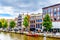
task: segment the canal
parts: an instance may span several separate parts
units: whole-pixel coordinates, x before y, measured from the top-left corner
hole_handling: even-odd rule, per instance
[[[60,39],[55,38],[51,38],[41,37],[33,37],[20,34],[12,33],[0,32],[0,40],[60,40]]]

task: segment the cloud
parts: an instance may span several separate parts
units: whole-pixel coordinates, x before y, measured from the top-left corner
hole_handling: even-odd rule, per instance
[[[0,0],[0,4],[3,6],[10,6],[14,8],[15,9],[17,9],[25,11],[34,11],[40,8],[37,7],[40,6],[36,4],[38,4],[38,1],[34,0],[7,0],[3,1],[5,0]]]
[[[45,7],[59,3],[60,3],[60,0],[56,1],[58,0],[0,0],[0,13],[3,13],[1,14],[5,13],[9,14],[13,16],[12,18],[17,17],[20,13],[25,12],[25,13],[28,12],[33,13],[31,12],[38,13],[38,12],[42,13],[42,8]]]
[[[5,18],[11,18],[9,17],[13,18],[18,17],[16,16],[20,13],[14,11],[13,7],[1,6],[0,7],[0,18],[4,17]]]
[[[59,3],[60,1],[60,0],[57,1],[57,0],[52,1],[54,0],[0,0],[1,7],[2,6],[6,6],[13,7],[15,11],[15,9],[17,9],[24,12],[27,11],[25,12],[29,11],[30,11],[30,12],[39,10],[44,7],[47,6],[51,5],[52,4]],[[47,3],[48,3],[48,4],[47,5]]]

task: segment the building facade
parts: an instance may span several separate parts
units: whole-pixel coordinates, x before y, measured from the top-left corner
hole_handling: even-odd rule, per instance
[[[25,28],[23,24],[24,18],[26,15],[27,14],[22,13],[24,14],[19,14],[17,22],[17,27],[21,28]]]
[[[19,14],[17,22],[17,27],[22,27],[22,16],[23,15]]]
[[[49,14],[49,15],[51,18],[53,27],[51,28],[56,30],[59,31],[60,29],[60,4],[54,4],[56,5],[52,5],[47,7],[42,8],[43,12],[44,13],[42,14],[44,19],[45,14]],[[56,24],[57,24],[57,25],[56,26]]]
[[[40,13],[36,14],[31,14],[30,17],[30,30],[34,31],[35,30],[41,30],[42,32],[42,14]]]
[[[48,13],[52,20],[53,21],[60,21],[60,4],[55,4],[57,5],[54,5],[42,8],[43,12],[43,18],[45,15],[46,14]]]
[[[31,31],[37,30],[41,30],[42,32],[42,14],[40,13],[36,14],[29,14],[30,18],[29,21],[29,29],[33,30]],[[25,28],[23,24],[24,18],[24,17],[28,15],[28,14],[19,14],[17,22],[17,27],[20,27]]]

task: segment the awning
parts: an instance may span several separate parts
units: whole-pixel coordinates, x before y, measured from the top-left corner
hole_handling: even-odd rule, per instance
[[[52,22],[53,27],[51,28],[60,28],[60,22]]]

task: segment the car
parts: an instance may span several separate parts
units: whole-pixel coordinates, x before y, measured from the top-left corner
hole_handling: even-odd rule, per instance
[[[19,31],[16,27],[14,30],[15,32]]]

